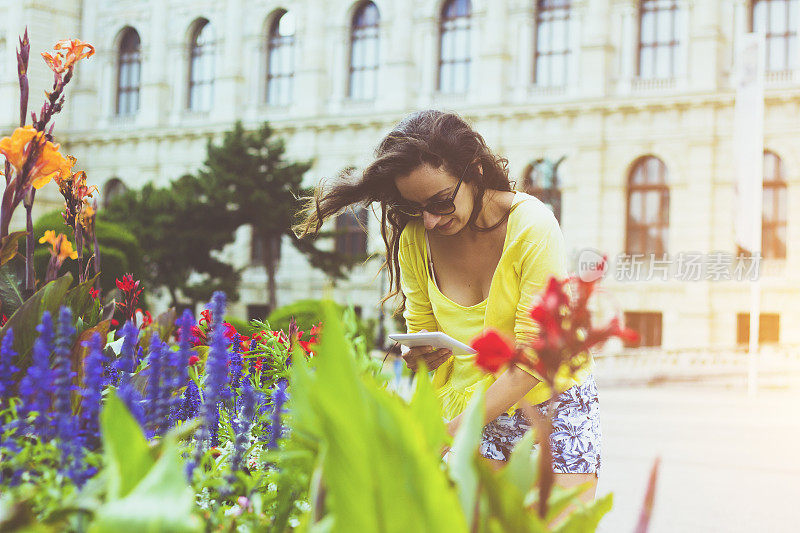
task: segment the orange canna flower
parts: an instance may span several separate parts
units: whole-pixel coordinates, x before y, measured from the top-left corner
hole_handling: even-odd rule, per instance
[[[54,243],[56,239],[56,235],[54,230],[46,230],[44,236],[39,239],[39,243],[42,244],[48,242],[46,243],[54,244]]]
[[[37,131],[29,125],[24,127],[16,129],[11,137],[6,137],[0,140],[0,151],[6,158],[11,165],[16,169],[17,173],[21,173],[24,164],[26,159],[26,150],[32,139],[37,136]]]
[[[58,53],[54,55],[48,52],[42,52],[41,54],[47,64],[51,70],[58,73],[62,73],[65,69],[63,63],[63,59],[62,55]]]
[[[62,234],[56,235],[55,230],[46,230],[44,236],[39,239],[39,243],[49,243],[52,247],[50,251],[52,256],[56,258],[58,266],[67,258],[76,259],[77,257],[77,251],[73,250],[72,243]]]
[[[38,154],[37,159],[31,167],[27,182],[36,189],[40,189],[48,183],[51,179],[70,174],[74,160],[66,158],[58,152],[60,145],[45,141]],[[42,139],[44,134],[35,130],[32,126],[28,125],[16,129],[11,137],[0,138],[0,151],[15,169],[18,176],[21,175],[24,165],[32,150]]]
[[[63,62],[53,60],[52,55],[50,61],[44,54],[42,54],[49,66],[56,72],[61,73],[72,68],[77,61],[90,56],[94,54],[95,50],[91,44],[75,39],[65,39],[57,42],[54,46],[54,50],[59,50],[57,57],[61,57],[63,51],[65,54]]]

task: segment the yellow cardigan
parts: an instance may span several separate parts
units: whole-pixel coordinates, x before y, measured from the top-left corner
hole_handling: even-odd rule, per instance
[[[442,294],[429,274],[424,225],[420,219],[409,222],[400,235],[399,252],[402,291],[406,298],[406,308],[403,314],[409,334],[422,330],[441,331],[467,344],[485,329],[492,328],[519,343],[536,337],[538,327],[528,313],[537,296],[544,290],[551,274],[562,280],[568,275],[567,260],[563,235],[551,210],[538,199],[521,191],[516,191],[508,220],[503,251],[492,280],[487,300],[472,306],[461,306]],[[450,419],[464,410],[472,394],[480,388],[485,389],[496,380],[493,375],[486,373],[474,364],[475,355],[455,353],[434,372],[433,383],[442,404],[444,418]],[[588,360],[576,374],[571,377],[565,365],[557,374],[556,387],[559,393],[583,381],[593,371],[594,363],[590,353]],[[550,399],[551,392],[545,382],[539,382],[524,398],[533,405]],[[541,381],[541,376],[526,367],[521,367]]]

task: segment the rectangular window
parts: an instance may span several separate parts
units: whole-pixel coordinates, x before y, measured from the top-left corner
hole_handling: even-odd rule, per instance
[[[570,6],[569,0],[539,0],[536,17],[536,35],[534,84],[545,87],[559,87],[567,85],[568,79],[568,66],[570,54],[569,40]]]
[[[775,313],[761,313],[759,321],[759,344],[770,343],[779,343],[779,319],[780,315]],[[749,313],[737,313],[737,344],[749,344],[750,334],[750,317]]]
[[[662,313],[658,312],[625,312],[624,315],[625,326],[637,332],[640,338],[639,343],[635,344],[624,343],[626,348],[639,347],[650,347],[661,346],[662,342]]]

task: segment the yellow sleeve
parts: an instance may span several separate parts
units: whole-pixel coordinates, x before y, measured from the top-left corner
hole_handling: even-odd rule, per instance
[[[403,315],[405,320],[408,333],[414,333],[424,329],[428,331],[438,331],[439,327],[434,315],[427,291],[427,280],[424,276],[424,273],[419,271],[420,265],[425,261],[420,257],[413,257],[413,246],[408,245],[401,237],[398,258],[400,267],[401,289],[406,299]]]
[[[538,240],[533,237],[523,252],[520,263],[520,297],[516,310],[514,332],[516,344],[527,344],[538,336],[538,326],[529,315],[530,310],[546,287],[550,277],[554,276],[558,279],[565,279],[568,274],[566,248],[562,232],[555,217],[551,213],[542,225],[538,225],[537,230],[541,232]],[[543,379],[536,372],[520,364],[516,365],[538,379]]]

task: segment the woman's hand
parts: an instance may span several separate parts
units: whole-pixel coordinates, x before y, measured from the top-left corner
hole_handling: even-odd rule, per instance
[[[406,352],[402,356],[410,370],[416,372],[418,368],[420,360],[424,360],[427,367],[428,371],[434,370],[447,360],[452,354],[451,350],[444,348],[434,350],[432,346],[420,346],[416,347],[412,347]],[[428,332],[425,328],[418,332]]]
[[[409,369],[415,372],[417,371],[421,360],[423,360],[429,371],[437,368],[448,359],[452,355],[452,351],[446,348],[436,349],[430,346],[411,347],[406,353],[402,355]]]

